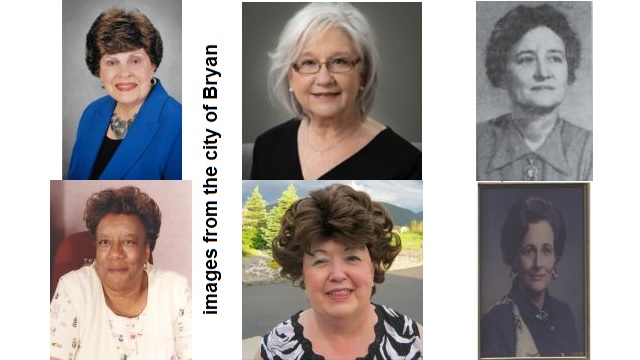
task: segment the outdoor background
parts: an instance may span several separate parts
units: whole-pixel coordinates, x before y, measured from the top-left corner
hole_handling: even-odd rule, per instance
[[[335,183],[335,181],[243,181],[243,242],[242,335],[243,339],[264,335],[279,323],[289,318],[296,312],[310,308],[304,291],[287,280],[280,279],[277,275],[279,266],[271,260],[270,241],[278,232],[281,215],[295,200],[308,196],[309,191],[320,189]],[[382,202],[394,221],[394,227],[402,239],[403,249],[390,270],[386,273],[385,282],[376,285],[376,293],[371,300],[373,303],[384,304],[422,324],[423,320],[422,295],[422,181],[350,181],[344,183],[357,190],[367,192],[374,201]],[[249,357],[257,347],[253,343],[245,353],[243,359]],[[271,218],[273,214],[277,220],[271,230]],[[259,221],[262,225],[259,231],[253,230]],[[270,231],[277,233],[263,234]]]

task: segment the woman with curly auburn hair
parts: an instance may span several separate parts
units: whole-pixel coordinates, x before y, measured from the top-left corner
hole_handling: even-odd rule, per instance
[[[93,264],[70,272],[60,278],[51,304],[50,359],[191,359],[191,292],[186,278],[170,271],[158,269],[150,263],[151,253],[155,248],[161,225],[161,213],[155,201],[136,187],[127,186],[117,189],[107,189],[94,194],[87,200],[84,217],[88,229],[92,237],[96,252]]]
[[[67,179],[127,179],[146,180],[181,179],[181,104],[168,95],[155,73],[161,62],[163,54],[163,43],[159,32],[145,15],[138,11],[130,11],[114,8],[105,11],[97,17],[86,36],[86,64],[91,74],[99,78],[108,95],[91,103],[85,110],[80,120],[68,170]]]
[[[257,359],[313,359],[396,358],[417,359],[422,357],[422,328],[420,324],[385,306],[372,303],[371,299],[375,292],[375,285],[384,282],[385,273],[401,250],[400,236],[393,232],[393,222],[382,204],[372,201],[367,194],[345,185],[333,185],[326,188],[311,192],[309,196],[296,201],[283,216],[280,230],[272,243],[273,258],[282,266],[281,274],[290,279],[304,289],[310,304],[310,309],[300,311],[287,320],[279,324],[264,336]]]
[[[593,153],[592,132],[565,120],[561,115],[559,109],[564,102],[569,88],[577,79],[576,72],[581,62],[582,46],[579,38],[564,14],[552,6],[547,4],[534,7],[519,5],[511,10],[496,22],[486,48],[485,68],[487,76],[493,86],[505,90],[510,101],[510,113],[479,123],[476,130],[477,141],[476,178],[481,181],[592,181]]]

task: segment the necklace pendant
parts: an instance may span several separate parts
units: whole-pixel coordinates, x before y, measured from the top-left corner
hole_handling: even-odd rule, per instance
[[[134,119],[137,114],[134,114],[133,118],[128,120],[124,120],[119,118],[114,111],[110,120],[110,128],[113,132],[117,140],[121,140],[125,137],[129,130]]]
[[[524,169],[524,177],[526,181],[535,181],[539,180],[539,169],[536,164],[535,164],[531,158],[527,158],[527,164]]]

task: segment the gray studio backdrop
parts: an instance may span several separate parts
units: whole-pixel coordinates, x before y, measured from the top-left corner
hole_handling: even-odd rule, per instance
[[[63,162],[62,166],[63,178],[66,178],[71,153],[75,140],[78,123],[84,109],[93,101],[108,94],[101,87],[100,79],[91,74],[85,63],[85,51],[86,35],[94,21],[100,13],[110,8],[116,7],[131,10],[137,9],[147,16],[160,33],[163,41],[163,57],[161,63],[156,72],[156,77],[160,79],[170,96],[181,102],[182,60],[182,6],[180,0],[157,0],[152,2],[143,0],[104,0],[96,1],[74,0],[62,0],[62,72],[63,76],[62,87],[62,110]]]
[[[422,73],[421,68],[421,3],[353,3],[354,7],[361,11],[369,20],[376,33],[381,60],[379,74],[379,86],[371,117],[387,125],[410,142],[421,142],[422,101],[421,82]],[[280,33],[287,22],[305,3],[245,3],[242,8],[242,99],[243,143],[253,143],[256,137],[268,129],[293,117],[280,106],[270,103],[267,86],[267,73],[269,65],[268,53],[276,47]]]
[[[510,101],[505,90],[493,87],[486,76],[484,63],[487,43],[495,23],[509,11],[518,5],[535,6],[543,4],[548,4],[565,14],[573,30],[577,33],[582,45],[582,55],[580,67],[576,70],[576,80],[573,85],[568,86],[567,96],[560,108],[560,114],[566,120],[587,129],[592,130],[593,103],[592,40],[592,15],[591,2],[533,2],[529,1],[517,2],[487,1],[483,2],[476,2],[476,122],[482,122],[510,112]]]
[[[533,195],[551,201],[563,215],[566,226],[566,237],[564,253],[557,266],[558,278],[550,284],[549,291],[551,295],[569,304],[575,318],[579,344],[584,349],[584,316],[585,312],[584,301],[586,280],[584,271],[585,233],[584,214],[585,204],[582,184],[566,187],[557,184],[552,187],[538,187],[514,185],[508,186],[480,186],[479,232],[480,302],[480,316],[487,312],[489,308],[509,292],[511,285],[510,267],[503,263],[500,247],[501,228],[509,209],[516,201]]]

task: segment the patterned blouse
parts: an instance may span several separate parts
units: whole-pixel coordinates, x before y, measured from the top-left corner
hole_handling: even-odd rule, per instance
[[[378,320],[374,328],[375,334],[375,341],[368,346],[368,354],[355,360],[392,359],[422,359],[421,341],[417,322],[383,305],[373,304]],[[278,360],[290,359],[309,360],[320,360],[325,358],[314,353],[312,349],[312,344],[303,334],[303,327],[299,322],[300,311],[289,319],[279,324],[263,337],[261,348],[261,359]]]

